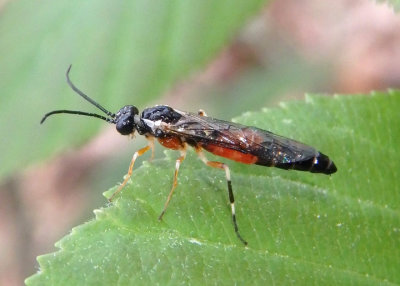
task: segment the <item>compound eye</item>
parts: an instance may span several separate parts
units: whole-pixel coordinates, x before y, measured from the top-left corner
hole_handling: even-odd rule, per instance
[[[133,117],[129,116],[126,118],[120,118],[120,119],[116,124],[116,128],[119,133],[123,135],[128,135],[134,132],[134,122]]]
[[[120,109],[115,118],[116,128],[119,133],[123,135],[128,135],[134,132],[135,129],[134,116],[138,114],[138,110],[135,106],[127,105]]]

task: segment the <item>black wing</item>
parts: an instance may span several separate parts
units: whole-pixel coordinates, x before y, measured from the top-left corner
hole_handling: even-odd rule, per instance
[[[325,155],[319,152],[314,148],[294,140],[254,127],[250,127],[235,123],[195,114],[178,111],[183,116],[176,122],[168,126],[167,133],[177,135],[184,138],[189,144],[202,146],[206,149],[209,144],[215,145],[248,154],[255,155],[258,159],[256,164],[266,166],[274,166],[280,168],[302,170],[314,172],[320,172],[328,174],[335,172],[336,168],[331,160]]]

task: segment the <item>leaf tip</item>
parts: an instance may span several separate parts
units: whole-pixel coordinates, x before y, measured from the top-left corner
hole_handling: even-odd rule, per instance
[[[100,209],[94,209],[93,212],[97,220],[98,219],[99,219],[105,216],[107,214],[105,213],[103,208]]]

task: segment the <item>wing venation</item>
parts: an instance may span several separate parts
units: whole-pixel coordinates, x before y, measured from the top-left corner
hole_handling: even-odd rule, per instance
[[[250,127],[235,123],[189,113],[182,112],[183,115],[179,121],[172,125],[167,125],[165,132],[180,136],[184,138],[189,142],[194,142],[203,146],[210,144],[233,150],[239,151],[245,154],[251,154],[258,157],[261,165],[272,166],[282,164],[292,164],[312,159],[318,156],[319,152],[312,147],[291,139],[254,127]]]

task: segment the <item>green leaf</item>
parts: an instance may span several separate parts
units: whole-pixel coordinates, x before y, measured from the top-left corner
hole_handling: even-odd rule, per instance
[[[126,1],[113,1],[97,0],[81,1],[61,0],[57,1],[45,0],[40,4],[28,0],[12,1],[3,9],[0,19],[0,55],[0,64],[2,71],[0,79],[0,115],[8,121],[0,124],[0,150],[8,150],[0,155],[0,178],[28,163],[48,156],[58,150],[84,141],[91,137],[104,122],[87,119],[84,124],[77,123],[83,118],[53,119],[40,126],[39,121],[45,113],[57,109],[68,109],[100,112],[74,93],[66,84],[65,73],[68,66],[72,63],[71,80],[81,89],[112,112],[116,112],[124,105],[133,104],[143,108],[146,104],[158,97],[180,79],[199,69],[216,56],[246,22],[254,14],[265,4],[264,0],[233,1],[191,0],[155,1],[140,0]],[[22,26],[18,19],[23,19]]]
[[[112,206],[95,211],[96,219],[76,228],[57,244],[58,252],[39,257],[40,271],[26,281],[28,285],[102,285],[194,284],[331,285],[387,285],[400,283],[400,189],[398,181],[400,158],[398,148],[400,141],[400,91],[360,96],[336,96],[332,98],[317,96],[307,96],[305,101],[285,103],[281,107],[243,115],[235,121],[269,130],[310,144],[330,156],[338,167],[338,172],[331,176],[232,163],[228,160],[232,173],[232,182],[236,198],[237,215],[240,232],[250,244],[245,248],[235,235],[231,221],[224,174],[219,170],[208,168],[191,151],[180,170],[178,186],[162,222],[157,220],[171,186],[176,152],[168,151],[165,159],[145,163],[134,171],[131,184],[126,187]]]

